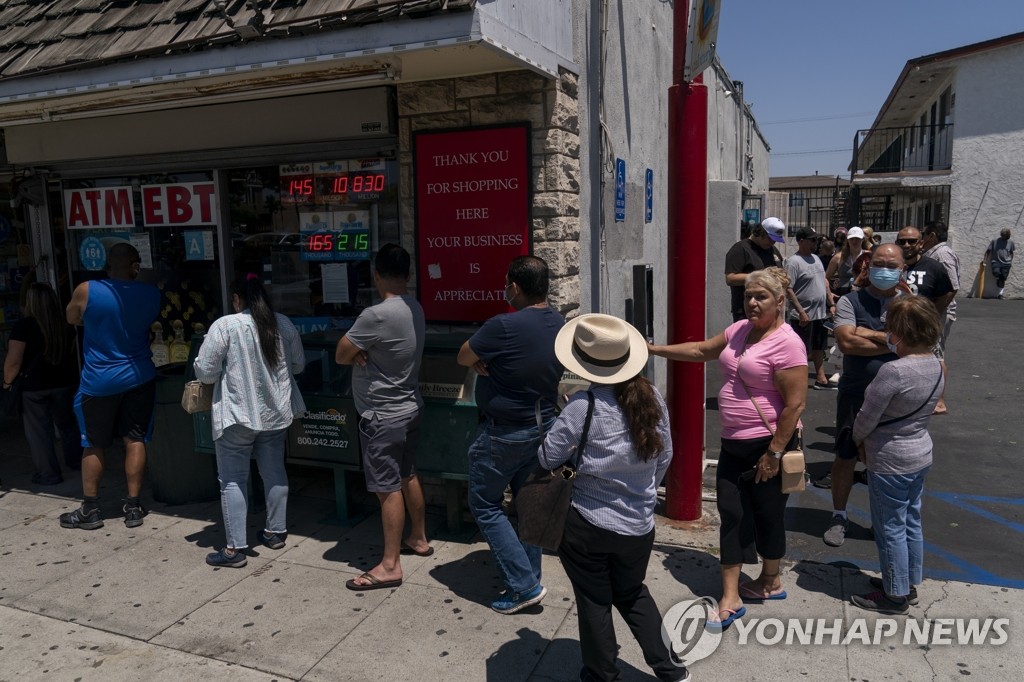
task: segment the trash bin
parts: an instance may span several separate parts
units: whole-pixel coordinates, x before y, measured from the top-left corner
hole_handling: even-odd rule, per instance
[[[155,418],[153,438],[147,447],[147,468],[154,499],[167,504],[182,504],[211,501],[219,498],[219,489],[215,459],[212,455],[195,452],[193,440],[193,419],[180,405],[186,379],[186,370],[190,363],[178,363],[157,368]]]

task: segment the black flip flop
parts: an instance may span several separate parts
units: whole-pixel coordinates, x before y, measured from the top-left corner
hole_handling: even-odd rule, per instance
[[[367,591],[379,589],[395,588],[401,585],[403,581],[401,578],[396,580],[382,581],[371,574],[367,572],[360,575],[358,578],[350,579],[344,583],[349,590],[358,591]],[[355,581],[359,579],[367,580],[370,584],[360,584]]]

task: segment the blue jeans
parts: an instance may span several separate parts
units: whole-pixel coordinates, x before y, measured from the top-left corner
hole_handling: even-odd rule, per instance
[[[282,534],[286,532],[286,509],[288,493],[288,482],[284,462],[286,429],[270,431],[256,431],[240,425],[233,425],[225,428],[220,439],[214,440],[221,493],[221,502],[228,547],[238,549],[247,547],[246,529],[247,499],[247,486],[250,469],[250,459],[255,458],[265,489],[267,513],[266,532]]]
[[[541,583],[541,548],[521,542],[514,528],[502,509],[505,487],[510,484],[514,497],[531,472],[539,466],[537,453],[541,443],[537,427],[509,426],[484,422],[479,427],[475,438],[469,449],[469,505],[477,524],[495,556],[497,565],[508,588],[514,593],[527,592]]]
[[[923,537],[921,517],[921,505],[925,478],[930,466],[922,470],[909,475],[868,473],[871,516],[880,563],[885,593],[895,596],[907,596],[911,586],[920,585],[923,579]]]

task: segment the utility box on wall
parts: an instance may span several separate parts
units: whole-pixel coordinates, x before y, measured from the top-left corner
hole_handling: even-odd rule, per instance
[[[627,318],[649,341],[653,342],[654,336],[654,270],[651,264],[633,265],[632,299],[627,302]]]

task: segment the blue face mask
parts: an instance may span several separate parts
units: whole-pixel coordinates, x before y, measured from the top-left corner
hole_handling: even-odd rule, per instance
[[[883,290],[888,290],[896,286],[900,281],[902,270],[898,268],[869,267],[869,277],[870,283],[878,289]]]
[[[894,354],[898,354],[897,349],[897,344],[893,343],[891,336],[888,332],[886,335],[886,344],[890,352]]]

